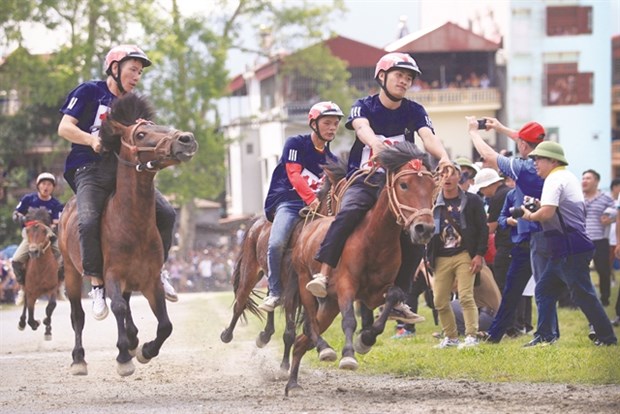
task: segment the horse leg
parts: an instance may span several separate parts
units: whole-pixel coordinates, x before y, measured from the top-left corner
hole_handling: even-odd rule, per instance
[[[340,302],[340,308],[342,315],[342,320],[341,324],[345,337],[345,343],[342,352],[342,357],[339,364],[339,369],[355,370],[359,367],[355,355],[353,343],[353,336],[357,327],[357,323],[352,299],[345,299]]]
[[[136,357],[139,362],[143,363],[147,363],[154,357],[158,355],[162,345],[172,332],[172,325],[168,315],[164,296],[163,287],[158,282],[153,289],[154,290],[143,292],[147,298],[150,306],[158,321],[158,325],[157,329],[156,338],[152,341],[143,344],[138,350]]]
[[[135,367],[132,361],[132,356],[129,351],[130,345],[125,323],[128,313],[129,305],[120,292],[120,283],[112,278],[106,276],[106,291],[110,299],[110,306],[117,323],[117,330],[118,336],[116,345],[119,352],[116,359],[117,363],[117,373],[122,376],[127,376],[132,375],[135,371]]]
[[[267,321],[263,331],[260,332],[258,338],[257,336],[256,343],[257,347],[262,348],[268,344],[272,336],[275,331],[274,322],[274,312],[272,311],[267,313]]]
[[[285,387],[285,396],[289,396],[289,392],[302,389],[298,382],[299,371],[301,360],[307,351],[307,350],[312,348],[312,341],[309,335],[307,334],[310,329],[308,323],[304,327],[304,332],[297,337],[293,346],[293,358],[288,381]]]
[[[233,315],[231,320],[228,326],[222,332],[220,336],[221,341],[225,343],[229,343],[233,338],[233,332],[239,319],[243,313],[245,305],[237,300],[236,299],[233,308]]]
[[[25,297],[25,303],[27,304],[28,314],[28,318],[27,323],[33,331],[38,329],[40,325],[40,321],[34,319],[34,308],[37,298],[32,294],[26,292]]]
[[[19,330],[22,331],[25,329],[26,323],[26,322],[27,302],[24,297],[23,309],[22,307],[22,313],[19,320],[18,327]]]
[[[387,292],[385,304],[383,308],[383,311],[370,327],[364,328],[355,341],[355,352],[362,354],[366,354],[376,342],[376,338],[383,333],[391,310],[395,304],[404,300],[404,294],[400,288],[393,286]]]
[[[294,343],[296,334],[295,329],[295,310],[286,310],[285,317],[286,315],[286,322],[285,329],[283,335],[284,348],[283,357],[280,367],[282,371],[288,371],[290,367],[290,355],[291,349]]]
[[[131,291],[123,292],[123,298],[127,304],[127,311],[125,319],[125,326],[128,340],[129,344],[129,351],[130,355],[135,356],[136,354],[136,350],[139,344],[138,333],[138,329],[133,320],[130,302],[131,295]]]
[[[56,298],[56,293],[53,293],[49,298],[48,303],[45,310],[46,316],[43,321],[43,323],[45,326],[45,330],[44,339],[49,342],[52,338],[51,316],[57,305]]]
[[[82,342],[82,333],[85,321],[85,314],[82,307],[80,294],[76,297],[70,294],[71,317],[72,327],[74,331],[74,347],[72,351],[72,356],[71,373],[74,375],[87,375],[87,364],[85,360],[85,353]]]

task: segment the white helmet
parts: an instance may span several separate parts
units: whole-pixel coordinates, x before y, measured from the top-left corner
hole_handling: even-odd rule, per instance
[[[56,180],[54,175],[48,172],[44,172],[40,174],[39,174],[36,180],[36,186],[38,186],[40,182],[44,180],[48,180],[51,181],[54,186],[56,185]]]

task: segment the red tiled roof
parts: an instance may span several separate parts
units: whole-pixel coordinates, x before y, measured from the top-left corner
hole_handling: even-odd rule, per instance
[[[445,52],[472,51],[496,51],[500,49],[500,44],[485,38],[467,29],[463,28],[452,22],[448,22],[434,29],[418,31],[410,34],[389,44],[385,49],[391,52],[415,53],[434,52],[432,53]]]

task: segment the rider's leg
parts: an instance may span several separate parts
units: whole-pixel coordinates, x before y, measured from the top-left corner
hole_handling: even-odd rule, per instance
[[[274,220],[271,228],[267,252],[269,293],[264,302],[258,308],[269,312],[279,305],[282,292],[281,273],[282,258],[289,242],[296,223],[300,220],[299,212],[304,206],[303,201],[290,201],[280,203],[276,210]]]
[[[25,277],[26,265],[29,257],[28,254],[28,244],[26,232],[24,227],[22,230],[22,240],[18,247],[15,251],[13,256],[11,260],[14,274],[19,285],[23,286],[25,281]]]
[[[318,297],[326,297],[328,280],[331,275],[331,270],[337,266],[345,244],[348,237],[363,219],[366,213],[375,203],[382,186],[383,174],[374,174],[380,177],[375,178],[372,185],[366,184],[363,179],[359,179],[348,188],[343,197],[340,210],[331,224],[320,247],[315,259],[321,263],[321,270],[319,274],[315,274],[306,287],[314,295]]]
[[[156,215],[156,223],[160,236],[162,240],[164,257],[164,263],[167,261],[170,249],[172,245],[174,225],[176,218],[176,213],[173,207],[159,191],[155,189]],[[163,268],[160,275],[166,299],[172,302],[175,302],[179,299],[176,291],[170,282],[168,272]]]

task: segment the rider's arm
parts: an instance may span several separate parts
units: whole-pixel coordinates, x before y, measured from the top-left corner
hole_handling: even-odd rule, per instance
[[[419,135],[423,142],[425,150],[429,153],[434,157],[438,159],[440,164],[450,163],[449,157],[440,139],[433,132],[429,127],[425,126],[417,131]]]
[[[60,122],[58,128],[58,134],[65,139],[73,143],[89,146],[96,152],[101,152],[101,142],[99,137],[82,131],[77,125],[79,121],[71,115],[64,114]]]
[[[382,141],[378,138],[373,130],[370,125],[368,119],[364,118],[355,118],[351,124],[357,137],[360,141],[371,148],[374,155],[378,154],[385,146]]]
[[[285,164],[287,175],[290,182],[293,187],[305,203],[306,205],[310,205],[316,198],[315,194],[309,186],[307,182],[301,175],[302,170],[302,166],[297,163],[292,163],[290,162]]]

